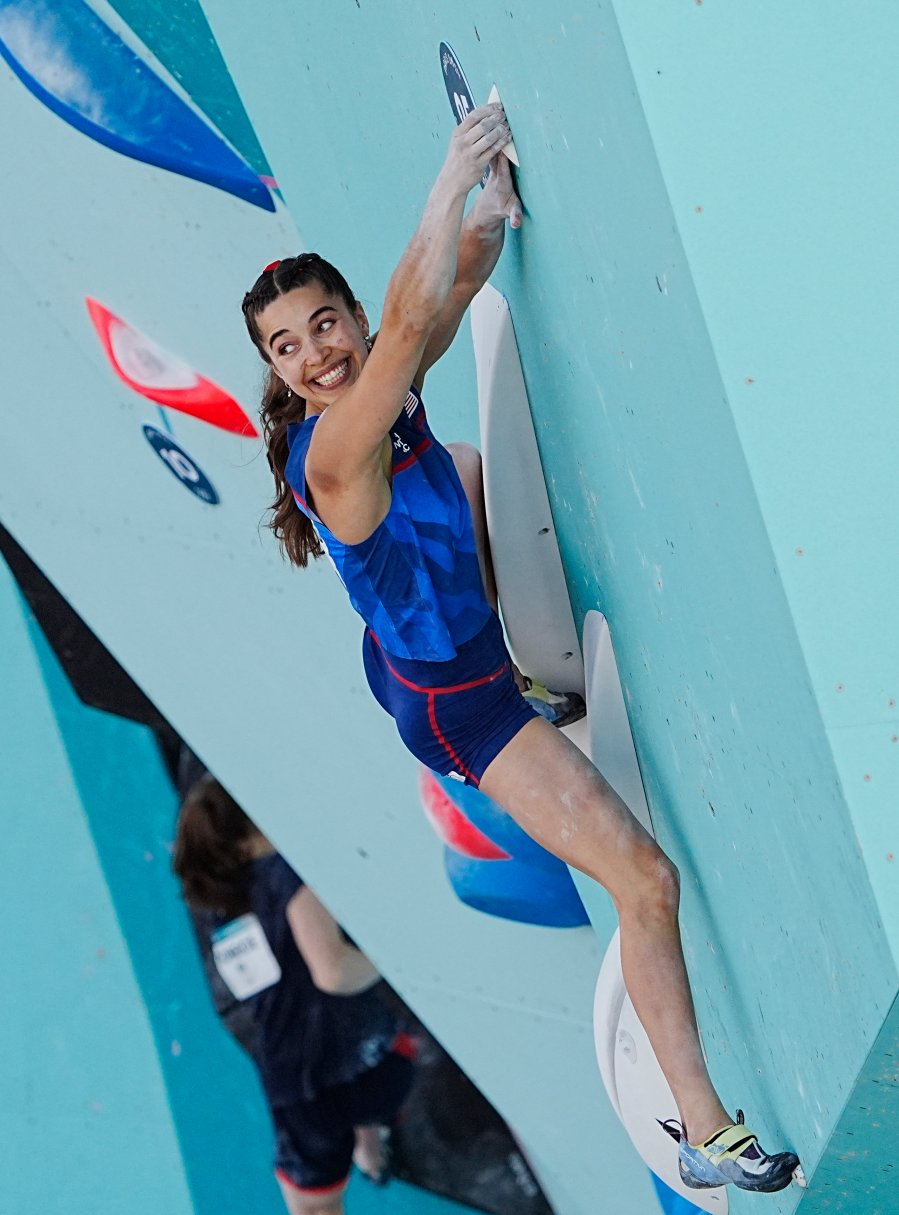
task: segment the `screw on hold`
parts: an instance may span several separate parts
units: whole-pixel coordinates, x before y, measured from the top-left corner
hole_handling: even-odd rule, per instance
[[[567,650],[562,656],[563,660],[567,660],[573,657],[573,652]]]
[[[538,535],[544,535],[548,534],[550,530],[549,527],[544,527],[538,530]]]
[[[637,1059],[637,1055],[636,1044],[631,1034],[627,1030],[619,1029],[617,1037],[617,1041],[622,1053],[627,1060],[632,1063],[636,1063]]]

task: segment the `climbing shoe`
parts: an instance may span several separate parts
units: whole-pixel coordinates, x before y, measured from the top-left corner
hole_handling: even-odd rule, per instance
[[[524,675],[525,686],[522,694],[531,707],[554,726],[561,727],[569,725],[585,716],[586,710],[584,699],[576,693],[556,693],[549,690],[543,685]]]
[[[729,1124],[698,1145],[691,1145],[686,1139],[680,1124],[671,1119],[658,1123],[678,1144],[678,1164],[681,1181],[687,1187],[695,1189],[711,1188],[731,1183],[741,1189],[760,1192],[776,1192],[788,1186],[800,1161],[792,1151],[769,1155],[759,1145],[756,1135],[745,1128],[743,1111],[737,1110],[737,1123]]]

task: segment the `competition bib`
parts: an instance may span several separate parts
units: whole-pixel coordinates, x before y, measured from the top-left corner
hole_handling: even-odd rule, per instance
[[[256,915],[247,914],[224,925],[212,934],[212,954],[218,973],[236,999],[244,1001],[280,981],[282,972]]]

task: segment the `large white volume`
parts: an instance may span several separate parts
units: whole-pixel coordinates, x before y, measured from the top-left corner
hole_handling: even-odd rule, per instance
[[[512,653],[521,669],[554,690],[583,692],[584,680],[580,649],[560,555],[508,302],[489,283],[476,295],[471,307],[471,323],[477,374],[487,522],[503,619]]]

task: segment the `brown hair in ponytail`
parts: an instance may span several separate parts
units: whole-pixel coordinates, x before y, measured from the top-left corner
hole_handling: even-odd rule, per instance
[[[178,820],[172,865],[175,874],[180,878],[185,899],[191,906],[217,911],[232,919],[250,910],[249,893],[250,859],[245,845],[259,830],[219,782],[207,774],[191,787],[182,804]]]
[[[342,300],[353,311],[357,302],[345,279],[335,267],[315,253],[305,253],[272,264],[264,270],[243,300],[242,309],[249,336],[268,365],[260,412],[269,463],[274,477],[276,490],[268,525],[279,541],[283,552],[293,564],[305,567],[310,559],[322,556],[325,550],[310,520],[296,506],[292,489],[284,477],[288,456],[287,430],[290,425],[305,420],[306,401],[290,392],[271,366],[256,319],[277,297],[312,281],[317,282],[331,295]]]

